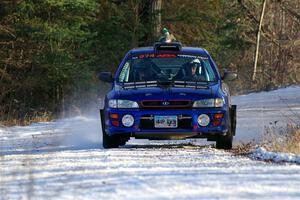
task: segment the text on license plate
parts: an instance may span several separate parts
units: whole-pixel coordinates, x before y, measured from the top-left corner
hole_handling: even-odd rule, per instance
[[[177,128],[178,125],[177,116],[154,116],[154,124],[155,128]]]

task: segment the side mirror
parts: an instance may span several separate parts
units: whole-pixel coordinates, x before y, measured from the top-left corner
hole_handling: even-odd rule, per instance
[[[222,80],[227,81],[232,81],[236,79],[237,78],[237,74],[232,72],[227,72],[229,71],[225,72],[224,73],[222,77]]]
[[[114,79],[111,72],[100,72],[98,77],[101,81],[111,83],[115,80]]]

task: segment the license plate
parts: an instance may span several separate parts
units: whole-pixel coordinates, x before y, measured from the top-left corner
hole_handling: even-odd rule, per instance
[[[154,116],[154,124],[155,128],[177,128],[178,126],[177,116]]]

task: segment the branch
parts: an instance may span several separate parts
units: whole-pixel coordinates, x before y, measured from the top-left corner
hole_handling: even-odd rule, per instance
[[[287,13],[291,16],[296,19],[296,20],[300,25],[300,14],[298,14],[298,12],[293,10],[290,8],[284,3],[282,3],[281,6],[282,9],[286,11],[287,11]]]
[[[16,36],[7,28],[1,25],[0,26],[0,30],[2,30],[12,36],[12,37],[16,38]]]

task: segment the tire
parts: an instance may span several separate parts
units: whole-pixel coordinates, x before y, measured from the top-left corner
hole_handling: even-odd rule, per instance
[[[118,148],[119,146],[118,141],[116,141],[117,138],[116,137],[107,135],[105,131],[102,132],[103,138],[102,136],[103,140],[103,148],[107,149],[110,148]]]
[[[129,139],[129,137],[116,135],[111,136],[107,135],[107,134],[104,130],[103,132],[103,148],[107,149],[112,148],[119,148],[117,147],[122,146],[126,144],[126,143]]]
[[[231,111],[230,114],[230,125],[229,130],[225,136],[220,136],[216,141],[216,148],[219,149],[225,149],[227,150],[232,149],[233,136],[235,133],[235,119],[231,117],[235,117],[234,115],[235,113]]]
[[[126,143],[129,139],[129,137],[117,135],[110,136],[106,133],[105,128],[105,121],[104,110],[100,110],[101,123],[102,127],[102,140],[103,148],[107,149],[112,148],[117,148],[126,144]]]
[[[233,137],[231,133],[227,134],[229,135],[223,136],[219,136],[221,137],[217,139],[216,142],[216,148],[219,149],[224,149],[228,150],[233,148],[232,147]]]

